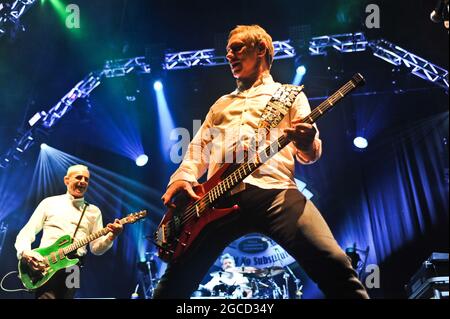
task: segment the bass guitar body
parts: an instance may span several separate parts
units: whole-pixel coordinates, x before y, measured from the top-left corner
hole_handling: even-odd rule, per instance
[[[196,194],[202,198],[198,201],[188,201],[184,198],[177,199],[174,203],[177,208],[169,208],[165,214],[155,234],[155,241],[158,247],[158,255],[164,262],[175,261],[186,252],[203,229],[210,223],[216,220],[239,210],[239,206],[235,205],[229,208],[215,208],[214,206],[206,204],[213,201],[206,197],[211,196],[211,190],[222,182],[236,164],[229,163],[223,165],[213,176],[204,183],[196,186],[193,188]]]

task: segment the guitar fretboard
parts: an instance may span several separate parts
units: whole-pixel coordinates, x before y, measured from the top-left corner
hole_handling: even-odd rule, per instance
[[[86,245],[92,241],[93,241],[109,233],[110,231],[108,227],[105,227],[100,230],[82,239],[75,241],[70,245],[64,248],[63,251],[65,255],[67,255],[72,252]],[[119,220],[122,225],[127,223],[127,218],[123,218]]]

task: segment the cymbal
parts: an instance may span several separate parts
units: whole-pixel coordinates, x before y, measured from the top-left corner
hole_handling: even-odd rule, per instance
[[[239,273],[245,276],[248,276],[253,277],[251,276],[259,277],[260,273],[261,275],[262,270],[258,268],[246,266],[243,266],[239,267],[235,267],[227,269],[226,271],[235,272]]]
[[[223,278],[230,279],[234,276],[233,275],[231,272],[227,271],[218,271],[210,273],[210,276],[213,277]]]
[[[238,272],[242,274],[245,274],[256,273],[260,271],[260,269],[253,267],[246,266],[242,266],[240,267],[235,267],[227,269],[227,271],[234,272]]]
[[[274,266],[272,267],[268,267],[261,269],[261,272],[259,273],[259,277],[272,277],[276,276],[285,272],[284,268],[279,266]]]

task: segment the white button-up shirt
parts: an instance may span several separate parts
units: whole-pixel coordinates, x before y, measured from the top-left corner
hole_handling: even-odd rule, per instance
[[[43,230],[42,238],[39,247],[46,247],[51,245],[59,238],[64,235],[69,235],[72,237],[79,221],[84,207],[84,198],[76,199],[68,193],[61,195],[46,198],[38,205],[28,222],[19,233],[16,239],[15,246],[19,260],[23,251],[31,249],[31,245],[35,240],[36,234]],[[82,239],[103,228],[102,216],[99,208],[91,204],[87,207],[76,234],[75,239]],[[107,236],[103,236],[90,243],[90,249],[93,254],[100,255],[110,249],[113,243]],[[86,247],[82,247],[78,249],[77,254],[81,256],[87,253]]]
[[[242,145],[248,145],[252,137],[254,138],[263,111],[274,93],[280,88],[281,84],[274,82],[271,76],[267,75],[263,79],[261,84],[242,92],[237,90],[218,99],[210,109],[201,127],[191,142],[180,166],[171,177],[169,185],[177,180],[185,180],[195,184],[208,168],[208,179],[218,170],[223,162],[229,162],[230,158],[229,154],[237,141],[242,141]],[[280,151],[251,175],[246,178],[244,182],[266,189],[280,189],[297,188],[294,179],[295,157],[301,164],[310,164],[314,162],[321,156],[322,144],[317,130],[312,153],[306,155],[301,152],[291,143]],[[265,142],[259,150],[268,145],[280,136],[285,128],[292,127],[292,120],[306,117],[311,111],[306,95],[302,91],[297,97],[293,105],[274,131],[272,130]]]

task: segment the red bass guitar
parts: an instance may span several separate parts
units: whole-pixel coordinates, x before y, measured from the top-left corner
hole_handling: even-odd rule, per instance
[[[232,163],[225,164],[208,180],[204,183],[194,187],[195,193],[202,198],[182,204],[176,202],[176,209],[170,208],[163,217],[154,235],[154,242],[158,248],[158,255],[165,262],[175,262],[188,251],[191,245],[205,226],[214,221],[238,210],[238,205],[228,208],[215,208],[214,204],[227,193],[240,183],[280,150],[289,144],[290,140],[284,134],[262,151],[240,164]],[[303,123],[312,124],[343,98],[356,88],[364,84],[364,79],[361,74],[357,73],[351,79],[332,95],[324,101],[303,119]]]

